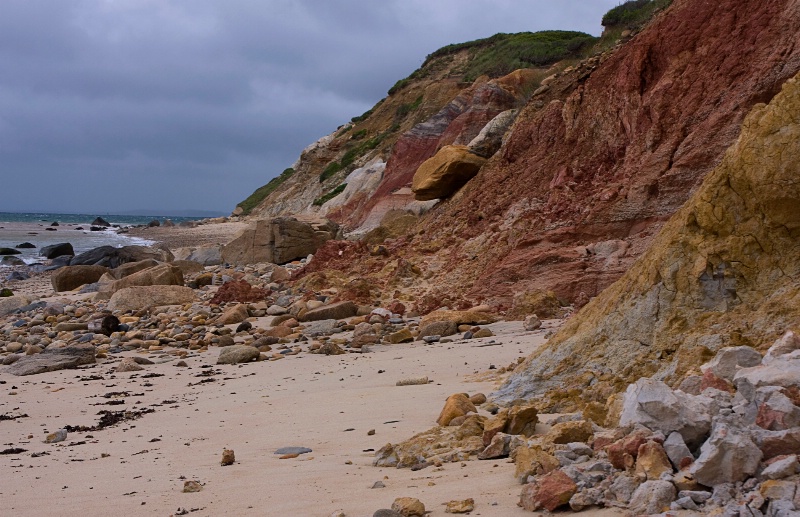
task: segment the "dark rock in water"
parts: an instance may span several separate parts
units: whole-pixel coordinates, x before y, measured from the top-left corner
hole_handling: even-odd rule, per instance
[[[12,290],[7,288],[4,288],[0,289],[0,297],[9,297],[14,296],[14,294]]]
[[[21,254],[21,252],[15,249],[11,248],[0,247],[0,255],[12,255]]]
[[[150,227],[158,227],[162,224],[157,220],[153,220],[149,222],[147,226]]]
[[[97,226],[108,227],[112,225],[109,222],[105,220],[101,217],[97,217],[91,224],[93,226]]]
[[[50,226],[55,227],[59,226],[59,223],[57,221],[53,221],[55,222],[52,222]]]
[[[6,281],[21,281],[29,279],[30,277],[29,275],[23,272],[17,271],[15,271],[6,276]]]
[[[75,256],[70,260],[70,265],[99,265],[111,268],[115,268],[122,264],[149,259],[154,259],[163,262],[171,262],[174,258],[171,253],[167,251],[140,246],[125,246],[121,248],[116,248],[112,246],[101,246]]]
[[[81,365],[95,363],[95,346],[88,344],[78,344],[61,347],[50,346],[46,348],[39,354],[23,357],[11,365],[6,371],[14,375],[21,376],[31,375],[71,368],[75,368]]]
[[[29,242],[24,242],[16,246],[16,248],[23,249],[32,249],[37,247],[33,244]]]
[[[163,225],[165,227],[173,227],[176,225],[169,219],[165,219]]]
[[[50,265],[35,269],[37,272],[57,270],[58,269],[69,265],[73,255],[63,255],[52,260]]]
[[[74,250],[71,243],[60,243],[42,247],[40,250],[40,255],[48,259],[52,259],[63,256],[70,255],[75,255]]]
[[[56,230],[58,229],[49,227],[44,229],[47,231],[58,231]]]
[[[9,266],[24,266],[25,262],[21,259],[15,256],[3,256],[0,260],[0,265]]]
[[[282,455],[293,454],[303,454],[312,452],[312,449],[304,447],[285,447],[275,450],[274,454]]]
[[[96,226],[91,226],[90,229],[90,231],[94,232],[99,231],[104,231],[105,229],[104,227]]]
[[[76,230],[81,230],[85,229],[81,226],[79,226],[74,229]]]

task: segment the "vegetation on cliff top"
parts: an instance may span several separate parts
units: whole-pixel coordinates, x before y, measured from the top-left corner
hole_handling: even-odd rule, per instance
[[[671,4],[673,0],[629,0],[611,9],[603,16],[601,24],[606,28],[615,27],[622,27],[626,29],[635,29],[640,27],[645,23],[650,20],[657,10],[665,8]]]
[[[260,187],[256,190],[247,198],[236,206],[243,208],[243,215],[247,215],[267,197],[271,193],[275,190],[296,171],[292,168],[287,168],[278,176],[269,181],[266,185]]]

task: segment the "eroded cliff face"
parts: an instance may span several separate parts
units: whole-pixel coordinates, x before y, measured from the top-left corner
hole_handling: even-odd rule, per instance
[[[534,397],[543,405],[562,410],[580,408],[591,402],[605,402],[607,397],[642,376],[653,376],[674,385],[723,346],[749,345],[763,350],[787,329],[800,330],[800,132],[800,75],[788,81],[769,105],[757,104],[743,123],[741,136],[686,204],[666,224],[650,246],[625,275],[588,304],[542,349],[525,361],[497,394],[500,401]]]

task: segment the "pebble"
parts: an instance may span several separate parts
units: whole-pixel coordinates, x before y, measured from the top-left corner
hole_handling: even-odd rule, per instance
[[[229,449],[224,449],[222,455],[220,465],[225,466],[232,465],[235,461],[235,455],[233,450]]]
[[[65,441],[67,437],[68,433],[66,429],[60,429],[55,432],[48,435],[45,440],[45,443],[55,443]]]
[[[297,455],[304,454],[312,452],[312,449],[304,447],[283,447],[276,450],[274,454],[278,455],[297,454]]]

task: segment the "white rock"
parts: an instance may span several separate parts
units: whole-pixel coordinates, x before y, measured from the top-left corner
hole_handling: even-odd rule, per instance
[[[724,483],[733,483],[742,481],[756,472],[763,455],[760,449],[752,440],[748,431],[735,428],[724,422],[720,422],[715,425],[710,438],[701,446],[701,453],[689,471],[701,485],[714,486]]]
[[[767,364],[773,361],[778,357],[800,350],[800,336],[796,335],[793,331],[788,331],[772,345],[763,358],[763,364]]]
[[[643,514],[647,515],[659,513],[669,506],[676,496],[676,490],[673,484],[667,481],[658,480],[643,482],[634,492],[630,502],[629,509],[634,515]]]
[[[745,367],[753,367],[761,364],[762,358],[761,354],[753,348],[745,346],[727,347],[720,349],[712,360],[702,366],[701,369],[704,373],[710,370],[715,376],[727,380],[732,381],[738,369]]]
[[[781,479],[795,474],[800,466],[796,455],[791,455],[787,457],[776,461],[768,466],[762,471],[761,476],[762,479]]]

